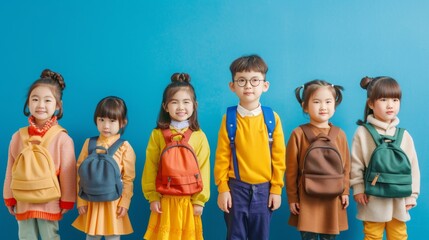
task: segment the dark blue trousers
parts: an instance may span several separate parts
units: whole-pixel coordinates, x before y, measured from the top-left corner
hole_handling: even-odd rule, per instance
[[[227,227],[227,240],[268,240],[269,238],[270,224],[272,213],[268,206],[270,186],[269,182],[255,185],[250,184],[234,179],[229,179],[229,185],[232,198],[232,207],[229,211],[231,213],[225,213],[224,216]]]

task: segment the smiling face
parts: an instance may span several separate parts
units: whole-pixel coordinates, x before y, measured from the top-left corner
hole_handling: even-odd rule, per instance
[[[370,102],[368,104],[369,108],[373,110],[373,114],[376,119],[386,123],[391,123],[396,117],[399,112],[400,108],[400,102],[399,98],[380,98],[373,102],[374,103]]]
[[[256,109],[259,105],[260,98],[263,92],[267,91],[269,87],[269,82],[265,81],[265,76],[261,72],[249,71],[243,72],[237,72],[234,77],[234,82],[230,82],[229,86],[232,92],[233,92],[238,96],[241,106],[248,110],[252,110]],[[244,82],[244,86],[239,86],[240,82]],[[257,84],[257,86],[253,86]]]
[[[167,104],[164,108],[166,112],[168,112],[169,115],[171,119],[180,122],[187,120],[191,117],[194,111],[194,104],[192,98],[187,89],[183,88],[175,93]]]
[[[303,110],[310,115],[310,122],[311,124],[320,128],[329,128],[329,120],[335,112],[335,98],[332,93],[329,86],[324,86],[317,89],[311,96],[308,103],[307,108]]]
[[[54,114],[58,107],[57,102],[51,90],[48,86],[40,85],[32,90],[29,97],[28,106],[31,115],[35,117],[36,124],[38,127],[42,127]]]

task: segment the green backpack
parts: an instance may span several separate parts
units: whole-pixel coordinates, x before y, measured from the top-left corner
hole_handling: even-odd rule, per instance
[[[412,186],[411,165],[407,156],[400,147],[403,135],[405,130],[402,128],[397,128],[394,136],[380,135],[371,124],[365,123],[363,125],[370,133],[376,145],[367,168],[365,170],[365,194],[379,197],[392,198],[407,197],[411,195],[412,191]]]

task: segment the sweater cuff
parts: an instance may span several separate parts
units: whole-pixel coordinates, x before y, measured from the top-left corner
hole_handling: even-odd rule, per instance
[[[414,208],[417,204],[417,202],[415,197],[411,196],[412,197],[406,197],[405,200],[405,204],[408,205],[412,205]]]
[[[353,186],[353,195],[360,194],[360,193],[364,193],[365,189],[364,184],[362,183],[354,185]]]
[[[69,202],[61,201],[60,199],[60,208],[63,209],[69,209],[67,210],[73,209],[74,205],[74,202]]]
[[[10,199],[4,199],[5,205],[8,206],[15,206],[17,202],[16,199],[12,198],[8,198]]]
[[[228,185],[228,183],[226,180],[225,182],[221,182],[218,186],[218,192],[221,193],[230,191],[230,189]]]
[[[281,195],[282,191],[282,188],[281,187],[272,185],[270,189],[270,193],[272,194]]]
[[[118,204],[121,207],[125,207],[123,208],[129,209],[130,205],[131,199],[123,197],[122,196]]]

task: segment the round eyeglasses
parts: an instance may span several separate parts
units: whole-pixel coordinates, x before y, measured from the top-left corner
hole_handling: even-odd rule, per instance
[[[249,79],[240,78],[236,80],[233,81],[240,87],[243,87],[247,85],[247,82],[249,82],[251,86],[255,87],[259,86],[259,85],[261,81],[265,82],[265,80],[263,80],[255,78]]]

